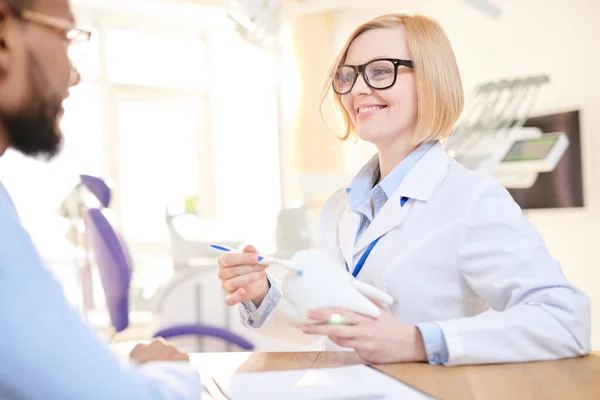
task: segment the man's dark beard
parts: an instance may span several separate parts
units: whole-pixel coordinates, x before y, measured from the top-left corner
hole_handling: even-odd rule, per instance
[[[44,95],[43,90],[49,88],[48,82],[34,57],[30,53],[29,62],[28,80],[30,84],[28,103],[20,112],[14,115],[4,116],[2,121],[8,135],[11,147],[26,155],[36,157],[40,156],[48,160],[52,158],[61,150],[62,138],[58,125],[58,119],[61,103],[53,104]]]

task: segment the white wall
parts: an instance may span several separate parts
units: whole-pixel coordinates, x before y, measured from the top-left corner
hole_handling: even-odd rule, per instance
[[[335,40],[339,47],[348,33],[357,25],[369,18],[387,12],[419,13],[433,16],[443,25],[453,44],[467,93],[477,84],[492,79],[507,78],[544,73],[550,75],[551,83],[540,93],[533,115],[539,115],[581,109],[581,124],[585,209],[540,210],[528,213],[529,218],[538,228],[545,239],[552,254],[559,259],[568,278],[588,293],[592,300],[592,344],[594,349],[600,349],[600,218],[599,175],[600,161],[593,152],[600,150],[600,77],[600,58],[598,54],[600,30],[597,20],[600,15],[600,2],[596,0],[490,0],[501,6],[503,13],[499,20],[492,20],[460,0],[408,0],[398,2],[396,6],[349,11],[340,15]]]

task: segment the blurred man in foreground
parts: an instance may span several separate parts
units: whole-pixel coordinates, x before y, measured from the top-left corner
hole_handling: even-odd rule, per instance
[[[7,192],[0,182],[0,399],[42,399],[46,400],[115,399],[157,400],[162,399],[199,399],[201,392],[199,377],[190,365],[188,356],[162,340],[138,346],[131,352],[131,362],[124,363],[116,358],[86,326],[64,298],[60,287],[43,265],[29,236],[22,226]],[[58,125],[63,112],[62,105],[70,87],[78,83],[80,77],[68,57],[68,47],[76,42],[89,40],[90,33],[76,28],[68,0],[0,0],[0,157],[10,147],[26,155],[50,159],[59,151],[62,138]]]

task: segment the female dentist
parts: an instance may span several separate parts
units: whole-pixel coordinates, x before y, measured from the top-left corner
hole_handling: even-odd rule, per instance
[[[331,67],[325,89],[331,88],[347,127],[343,140],[355,135],[376,145],[378,152],[358,173],[348,186],[335,192],[323,207],[315,247],[332,251],[339,260],[339,267],[390,294],[395,302],[376,319],[341,309],[310,310],[308,318],[327,321],[335,313],[345,323],[312,325],[298,329],[287,325],[275,311],[282,288],[257,261],[257,251],[250,245],[243,254],[221,255],[219,275],[229,305],[238,304],[245,325],[274,338],[307,343],[323,337],[325,350],[354,349],[366,362],[379,363],[418,361],[449,365],[516,362],[583,356],[590,351],[590,306],[588,296],[567,282],[557,261],[550,256],[542,239],[503,186],[491,178],[469,170],[448,157],[440,142],[448,136],[463,108],[463,91],[456,60],[447,36],[437,22],[427,17],[394,14],[381,16],[362,25],[352,33]]]

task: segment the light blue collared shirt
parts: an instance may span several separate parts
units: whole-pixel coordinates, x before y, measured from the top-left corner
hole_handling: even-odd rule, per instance
[[[346,190],[350,206],[358,213],[362,215],[361,223],[356,238],[357,242],[389,198],[394,193],[410,170],[414,167],[425,153],[433,146],[436,142],[425,142],[420,145],[403,160],[379,183],[375,184],[380,176],[378,155],[374,156],[358,173],[348,186]],[[442,330],[435,322],[417,324],[423,338],[428,357],[428,361],[433,364],[446,363],[449,357],[447,347]],[[371,207],[371,199],[373,204]]]
[[[0,399],[81,400],[133,399],[140,400],[196,400],[200,398],[202,391],[199,375],[188,363],[174,362],[159,362],[140,365],[129,360],[119,360],[84,323],[64,298],[60,285],[43,265],[30,237],[21,224],[16,211],[4,187],[0,185]]]
[[[358,213],[362,215],[362,220],[356,238],[356,243],[358,241],[377,214],[399,186],[405,177],[412,168],[421,158],[436,142],[425,142],[420,145],[403,160],[383,179],[377,185],[376,183],[380,176],[378,154],[371,158],[350,183],[346,189],[350,206]],[[371,198],[373,201],[373,209],[371,206]]]

